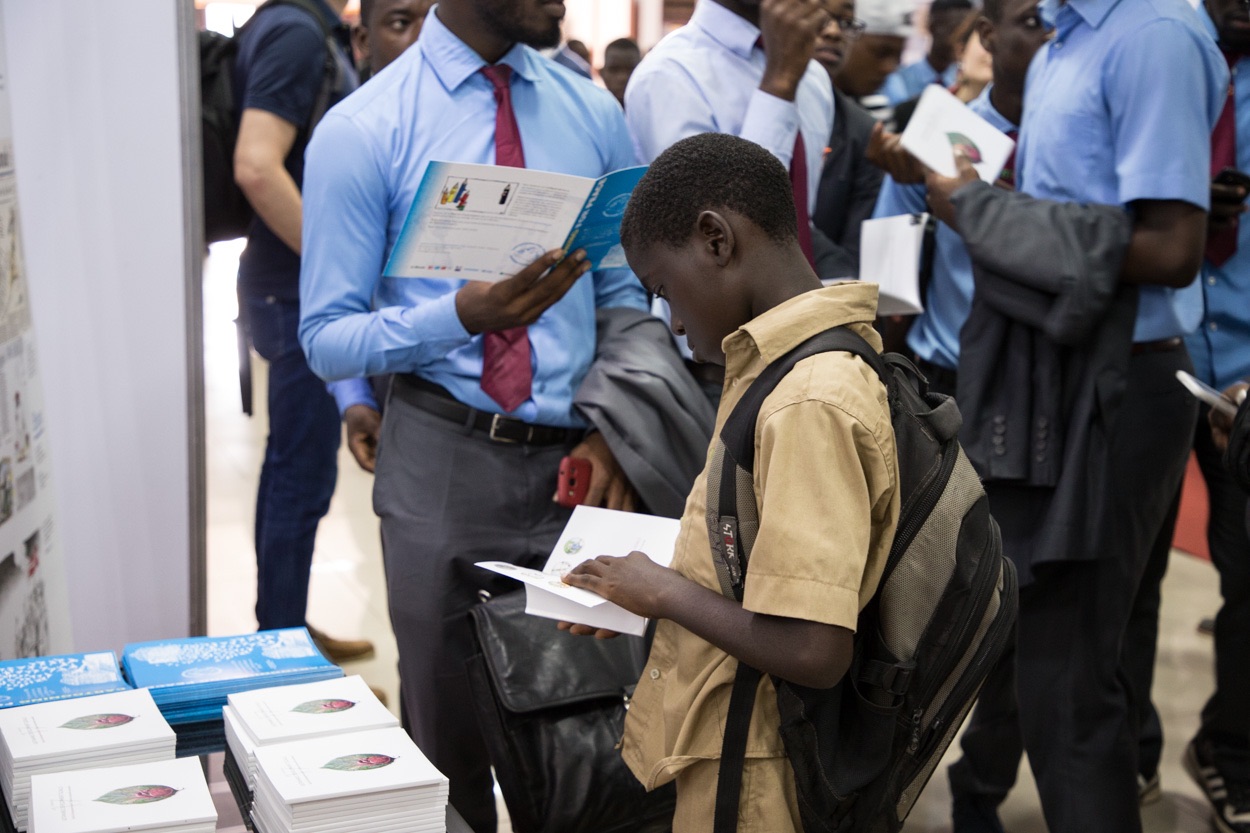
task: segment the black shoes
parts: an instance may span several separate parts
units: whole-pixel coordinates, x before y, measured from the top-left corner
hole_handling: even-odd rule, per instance
[[[1215,828],[1223,833],[1250,833],[1250,781],[1239,781],[1227,782],[1216,765],[1210,741],[1200,732],[1187,746],[1183,761],[1185,769],[1203,791],[1212,806]]]

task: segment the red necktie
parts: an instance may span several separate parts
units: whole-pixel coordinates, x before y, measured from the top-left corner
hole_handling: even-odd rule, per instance
[[[1011,130],[1005,134],[1016,143],[1013,147],[1003,169],[995,183],[999,187],[1011,191],[1015,191],[1016,181],[1016,171],[1015,166],[1018,143],[1018,130]]]
[[[1213,177],[1226,167],[1236,167],[1236,134],[1234,85],[1231,79],[1225,103],[1211,137],[1211,173]],[[1206,259],[1215,266],[1221,266],[1235,254],[1238,246],[1239,220],[1235,218],[1229,227],[1211,233],[1208,237],[1205,253]],[[1231,71],[1241,56],[1225,52]]]
[[[789,172],[795,207],[799,244],[809,263],[815,268],[815,264],[808,201],[808,175],[805,146],[800,124],[796,135]],[[761,36],[756,42],[755,46],[764,52],[763,40]]]
[[[512,412],[530,397],[532,389],[531,349],[526,326],[485,333],[483,340],[483,364],[480,388],[506,412]],[[482,71],[492,84],[497,107],[495,141],[497,166],[525,167],[523,147],[511,100],[510,87],[512,68],[505,64],[485,66]]]

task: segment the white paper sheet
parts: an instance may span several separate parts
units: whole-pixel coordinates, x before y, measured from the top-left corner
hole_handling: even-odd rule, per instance
[[[860,280],[879,284],[878,314],[884,316],[917,314],[924,311],[919,278],[920,262],[925,227],[929,214],[919,214],[879,218],[865,221],[861,227]]]
[[[901,138],[902,146],[933,171],[948,177],[956,176],[955,148],[961,149],[970,160],[981,179],[992,184],[998,179],[1016,143],[970,109],[940,85],[929,85],[923,94]]]

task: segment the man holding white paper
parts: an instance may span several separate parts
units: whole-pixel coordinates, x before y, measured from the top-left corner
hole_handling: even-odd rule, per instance
[[[313,369],[326,380],[395,373],[379,446],[373,503],[381,522],[391,619],[398,645],[404,717],[414,740],[451,781],[451,802],[478,833],[496,829],[489,763],[472,708],[463,665],[472,643],[467,611],[481,589],[500,593],[515,586],[472,565],[487,558],[538,567],[566,522],[569,511],[553,502],[558,466],[565,454],[592,460],[589,503],[630,508],[630,487],[600,436],[585,436],[585,424],[573,410],[572,397],[594,356],[596,309],[621,306],[645,309],[645,292],[628,269],[589,271],[581,252],[548,252],[507,280],[490,284],[437,277],[393,278],[380,275],[430,161],[508,165],[596,178],[637,161],[619,105],[609,93],[542,57],[533,47],[558,44],[564,3],[539,0],[443,0],[428,16],[417,43],[323,121],[308,151],[300,338]],[[357,401],[372,400],[362,378]]]

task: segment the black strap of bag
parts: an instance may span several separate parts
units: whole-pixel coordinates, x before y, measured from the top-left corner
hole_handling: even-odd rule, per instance
[[[765,368],[744,394],[723,426],[719,438],[724,454],[718,486],[720,528],[712,531],[714,559],[724,596],[742,601],[750,547],[737,533],[740,523],[734,464],[749,475],[754,471],[755,428],[761,406],[783,377],[804,359],[825,352],[848,352],[863,359],[887,386],[888,369],[880,354],[863,338],[847,327],[836,327],[811,337]],[[749,729],[761,671],[739,662],[725,723],[717,788],[713,833],[736,833],[742,780]]]

